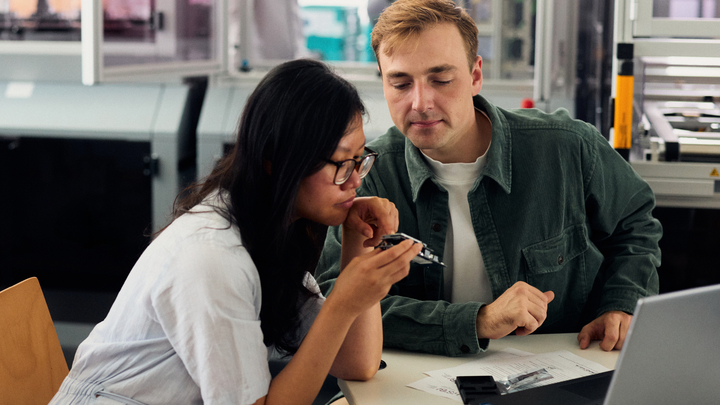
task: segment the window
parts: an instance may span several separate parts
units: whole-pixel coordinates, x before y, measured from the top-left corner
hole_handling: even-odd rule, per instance
[[[720,38],[720,0],[637,0],[637,14],[633,31],[634,36],[639,37],[690,38],[702,38],[709,39]]]
[[[232,58],[236,69],[272,65],[279,61],[299,57],[310,57],[333,62],[340,66],[364,67],[374,72],[376,60],[370,45],[370,36],[374,23],[384,8],[391,4],[393,0],[276,0],[271,3],[260,0],[239,0],[244,13],[235,13],[242,20],[237,23],[230,21],[231,28],[234,24],[253,26],[244,31],[237,29],[238,37],[231,36],[238,54]],[[486,80],[511,80],[528,81],[533,79],[535,43],[535,0],[455,0],[458,4],[466,9],[476,22],[479,30],[479,53],[483,58],[483,72]]]
[[[0,0],[0,40],[60,41],[80,41],[80,0]]]
[[[109,68],[130,65],[207,61],[219,59],[220,55],[216,30],[219,19],[218,1],[212,0],[102,0],[103,38],[101,50],[103,66]],[[76,43],[78,55],[81,38],[81,0],[0,0],[0,39],[7,49],[21,42],[25,48],[37,47],[39,55],[48,50],[52,53],[53,46],[47,42]]]

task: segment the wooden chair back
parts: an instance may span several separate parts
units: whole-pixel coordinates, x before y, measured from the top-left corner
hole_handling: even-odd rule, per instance
[[[37,278],[32,277],[0,292],[0,405],[46,405],[58,390],[69,371],[43,294]]]

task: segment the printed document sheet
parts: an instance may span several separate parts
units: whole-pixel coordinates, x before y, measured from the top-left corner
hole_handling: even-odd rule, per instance
[[[457,402],[463,403],[455,383],[456,376],[491,375],[497,381],[507,380],[509,376],[515,375],[527,370],[543,368],[553,377],[532,386],[542,386],[611,370],[601,365],[585,359],[564,350],[541,354],[534,354],[510,348],[497,353],[455,367],[425,372],[428,377],[407,385],[409,387],[451,399]]]

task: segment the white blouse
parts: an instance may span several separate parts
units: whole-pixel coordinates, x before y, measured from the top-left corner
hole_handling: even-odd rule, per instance
[[[260,322],[262,295],[259,274],[249,254],[243,246],[238,229],[207,206],[198,206],[192,210],[200,213],[186,214],[177,219],[154,240],[142,255],[130,273],[106,319],[97,325],[86,340],[79,346],[69,375],[51,404],[118,404],[251,404],[267,394],[271,378],[267,362],[273,350],[264,345]],[[321,295],[304,303],[301,310],[303,318],[301,336],[305,335],[324,301]],[[320,292],[314,279],[308,273],[304,282],[313,291]]]

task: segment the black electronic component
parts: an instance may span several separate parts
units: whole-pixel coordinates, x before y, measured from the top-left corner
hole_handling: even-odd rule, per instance
[[[456,376],[456,383],[464,404],[480,404],[479,400],[483,397],[489,394],[501,394],[494,379],[492,376]]]
[[[384,235],[381,242],[377,247],[385,250],[401,242],[406,239],[410,239],[423,245],[423,248],[417,256],[411,261],[419,264],[430,264],[435,263],[444,266],[444,263],[441,262],[438,257],[426,244],[415,238],[403,233],[394,233],[396,234]]]

